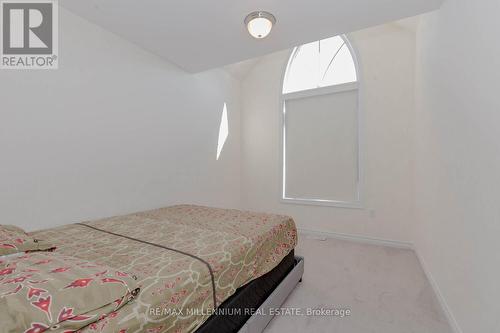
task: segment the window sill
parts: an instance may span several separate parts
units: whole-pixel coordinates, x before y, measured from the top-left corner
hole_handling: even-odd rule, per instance
[[[305,199],[285,198],[281,198],[281,202],[285,204],[306,205],[319,206],[332,207],[352,209],[364,209],[364,204],[360,201],[351,201],[353,202],[343,201],[324,200],[318,199]]]

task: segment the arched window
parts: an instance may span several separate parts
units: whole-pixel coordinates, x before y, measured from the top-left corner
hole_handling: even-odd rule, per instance
[[[320,204],[347,207],[361,207],[361,177],[359,139],[359,94],[357,66],[353,52],[347,39],[341,35],[296,47],[290,57],[283,82],[282,98],[283,102],[283,177],[282,200],[308,204]]]
[[[297,47],[292,54],[289,61],[285,77],[283,88],[283,93],[288,93],[324,87],[357,81],[357,76],[355,62],[348,43],[346,39],[339,36],[334,37],[310,43]]]

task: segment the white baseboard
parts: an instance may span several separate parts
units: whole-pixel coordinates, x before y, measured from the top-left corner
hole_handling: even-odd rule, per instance
[[[428,268],[428,266],[416,247],[412,247],[426,276],[439,302],[448,321],[448,322],[452,329],[454,333],[463,333],[463,332],[444,297],[438,285],[433,276]]]
[[[360,243],[391,247],[395,248],[408,249],[414,251],[417,258],[431,287],[433,290],[448,321],[448,322],[454,333],[463,333],[459,325],[434,278],[430,272],[426,263],[422,256],[419,253],[412,242],[407,242],[383,239],[351,234],[319,231],[299,228],[299,232],[303,234],[318,237],[351,241]]]
[[[300,228],[298,228],[298,231],[303,234],[312,236],[351,241],[361,243],[374,245],[385,246],[396,248],[407,249],[413,249],[413,245],[411,242],[407,242],[392,240],[377,238],[370,237],[358,235],[348,234],[343,233],[331,232],[318,231]]]

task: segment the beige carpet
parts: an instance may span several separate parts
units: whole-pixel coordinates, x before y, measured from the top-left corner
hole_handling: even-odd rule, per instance
[[[305,272],[303,281],[288,298],[283,307],[301,308],[302,314],[309,308],[347,308],[351,310],[351,315],[342,318],[337,316],[276,316],[266,329],[265,333],[292,332],[314,332],[365,333],[369,332],[386,333],[451,333],[448,323],[414,253],[409,250],[369,245],[333,239],[321,240],[311,236],[301,235],[296,253],[305,257]]]

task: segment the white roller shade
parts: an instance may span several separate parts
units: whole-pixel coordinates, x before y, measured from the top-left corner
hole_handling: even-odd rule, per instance
[[[352,90],[301,98],[285,99],[285,131],[284,176],[285,188],[284,197],[294,199],[310,199],[353,202],[358,200],[358,156],[358,90]]]

